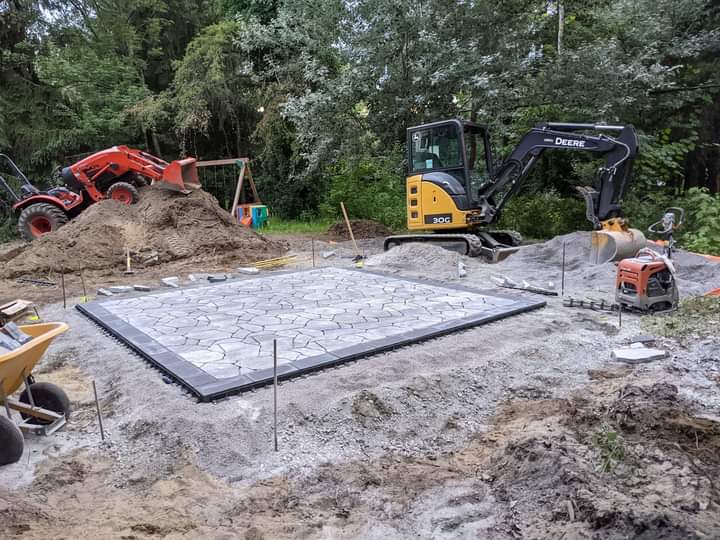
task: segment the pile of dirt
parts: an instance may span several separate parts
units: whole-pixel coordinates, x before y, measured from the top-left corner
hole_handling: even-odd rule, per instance
[[[366,239],[387,236],[393,234],[386,226],[378,222],[371,220],[360,219],[358,220],[350,220],[350,223],[354,237],[357,239]],[[333,236],[349,240],[350,236],[345,222],[341,221],[332,225],[328,230],[328,233]]]
[[[616,263],[590,264],[590,232],[582,231],[559,236],[545,242],[523,246],[517,252],[497,265],[499,273],[507,272],[516,277],[528,278],[534,275],[547,273],[551,269],[555,269],[559,277],[563,256],[563,246],[565,251],[566,284],[573,285],[589,292],[597,292],[601,289],[607,289],[601,292],[614,293],[614,280],[616,273]],[[720,287],[720,264],[703,256],[678,249],[673,256],[679,288],[682,296],[698,295],[703,294],[714,288]],[[649,242],[648,247],[660,251],[659,247]]]
[[[419,270],[426,272],[456,269],[459,261],[466,258],[458,253],[445,249],[441,246],[420,242],[414,242],[400,245],[392,248],[385,252],[371,256],[366,262],[366,266],[386,266],[409,270]]]
[[[579,395],[569,399],[518,401],[508,403],[500,415],[506,432],[509,426],[520,423],[523,431],[514,430],[506,445],[490,460],[494,492],[498,501],[510,503],[523,537],[558,537],[571,528],[582,538],[685,538],[716,537],[719,531],[714,508],[717,503],[717,492],[711,481],[719,473],[720,423],[692,414],[692,405],[679,396],[677,387],[666,382],[643,386],[627,385],[620,388],[617,397],[600,401]]]
[[[209,193],[199,190],[187,196],[157,187],[146,187],[140,191],[140,200],[136,205],[126,206],[111,200],[105,200],[93,205],[64,227],[33,242],[14,252],[13,256],[0,264],[0,277],[11,278],[26,275],[36,276],[47,272],[90,270],[123,267],[125,250],[129,247],[134,265],[157,264],[182,259],[232,254],[240,264],[280,256],[284,247],[239,225],[232,218]]]

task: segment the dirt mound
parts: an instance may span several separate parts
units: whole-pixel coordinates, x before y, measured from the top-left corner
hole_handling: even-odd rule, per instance
[[[464,258],[460,253],[447,250],[442,247],[422,242],[404,244],[394,247],[387,251],[370,257],[366,262],[366,266],[387,266],[406,269],[422,269],[426,272],[432,270],[447,270],[457,268],[457,263]]]
[[[243,263],[279,256],[283,250],[282,246],[259,235],[237,224],[226,211],[221,208],[213,196],[200,190],[186,196],[156,187],[142,188],[139,202],[132,206],[125,206],[111,200],[102,201],[90,207],[74,220],[57,231],[29,244],[0,265],[0,276],[6,278],[60,271],[94,270],[123,267],[125,249],[129,248],[135,265],[163,263],[180,259],[233,253]]]
[[[350,224],[354,235],[356,239],[366,239],[392,235],[392,232],[386,226],[378,222],[370,220],[358,219],[360,220],[350,220]],[[328,230],[328,234],[341,238],[350,240],[350,236],[344,221],[333,224]]]
[[[571,527],[578,532],[577,537],[598,538],[687,538],[716,537],[719,531],[714,509],[717,493],[710,479],[717,477],[720,460],[720,423],[692,414],[692,404],[682,399],[676,386],[665,382],[649,385],[626,385],[603,400],[589,399],[584,395],[561,400],[519,400],[506,404],[497,420],[503,432],[508,432],[508,426],[522,426],[523,432],[513,430],[507,444],[494,454],[490,463],[496,499],[515,505],[514,512],[521,517],[522,536],[528,538],[558,537]]]

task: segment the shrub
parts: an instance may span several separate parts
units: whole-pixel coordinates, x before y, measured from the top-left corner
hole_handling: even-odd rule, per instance
[[[645,232],[649,225],[661,219],[665,209],[672,206],[684,208],[685,212],[685,221],[675,237],[681,247],[693,251],[710,254],[720,255],[720,196],[710,194],[706,189],[692,188],[682,195],[672,190],[659,190],[640,197],[632,196],[627,199],[624,204],[625,212],[631,219],[631,225]]]
[[[330,171],[330,189],[320,206],[321,217],[338,220],[341,216],[340,202],[343,202],[351,218],[375,220],[395,230],[404,228],[406,223],[405,187],[404,176],[400,166],[401,160],[396,156],[380,158],[364,158],[356,162],[342,162]]]
[[[536,239],[545,239],[578,230],[588,230],[591,226],[585,215],[585,204],[581,199],[562,197],[555,190],[549,190],[542,193],[517,196],[508,202],[498,223],[498,228],[515,230],[521,233],[524,237]]]

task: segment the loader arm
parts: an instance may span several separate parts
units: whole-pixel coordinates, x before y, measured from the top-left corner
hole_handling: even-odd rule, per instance
[[[95,153],[62,170],[63,180],[78,191],[85,190],[94,201],[101,200],[109,187],[120,178],[129,173],[136,173],[166,188],[184,193],[200,188],[195,158],[186,158],[169,163],[148,153],[125,146],[116,146]]]
[[[492,177],[491,181],[481,188],[478,201],[483,223],[490,224],[497,221],[505,204],[522,188],[544,151],[550,149],[579,150],[605,155],[605,165],[599,168],[594,189],[577,188],[586,200],[587,216],[596,229],[600,229],[603,222],[616,217],[622,217],[621,200],[628,187],[632,166],[638,150],[637,136],[633,125],[618,126],[568,123],[540,123],[526,134],[512,153],[504,161]],[[612,137],[601,133],[592,135],[580,132],[587,131],[609,131],[618,134]]]

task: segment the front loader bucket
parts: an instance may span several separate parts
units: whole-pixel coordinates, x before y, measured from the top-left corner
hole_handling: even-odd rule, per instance
[[[638,251],[646,246],[647,242],[643,233],[636,229],[629,229],[625,231],[591,231],[591,243],[590,262],[593,264],[603,264],[607,262],[616,261],[634,256]]]
[[[170,163],[164,168],[161,179],[155,182],[165,188],[181,192],[187,194],[196,189],[201,189],[195,158],[185,158],[187,159],[177,160]]]

